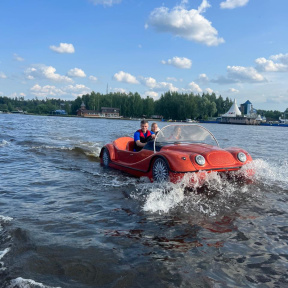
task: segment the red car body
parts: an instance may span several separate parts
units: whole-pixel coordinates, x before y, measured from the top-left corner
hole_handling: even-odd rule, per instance
[[[251,155],[243,149],[235,147],[231,147],[223,149],[219,147],[219,145],[212,133],[202,126],[194,124],[181,124],[177,125],[170,125],[166,126],[159,131],[154,141],[150,141],[140,152],[133,152],[134,144],[134,140],[130,137],[122,137],[117,139],[111,143],[105,145],[102,149],[100,155],[102,165],[111,167],[125,172],[138,177],[147,177],[152,181],[166,181],[177,182],[187,173],[198,173],[203,171],[208,172],[215,171],[221,173],[225,173],[239,170],[244,165],[252,161]],[[179,139],[177,139],[175,132],[180,127],[183,136]],[[209,144],[212,141],[215,145]]]

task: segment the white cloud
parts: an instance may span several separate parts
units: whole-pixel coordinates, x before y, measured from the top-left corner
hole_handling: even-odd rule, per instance
[[[229,88],[227,92],[232,93],[239,93],[239,90],[238,90],[234,88]]]
[[[224,1],[220,3],[220,7],[223,9],[233,9],[239,7],[245,6],[249,1],[250,0],[228,0]]]
[[[288,52],[287,54],[283,54],[281,53],[279,54],[270,56],[270,60],[271,59],[275,61],[279,61],[279,62],[284,64],[288,64]]]
[[[35,95],[35,96],[40,97],[55,96],[53,97],[61,96],[66,93],[64,91],[60,89],[50,85],[40,86],[39,84],[35,84],[31,89],[30,87],[31,94]]]
[[[156,99],[156,97],[157,99],[159,95],[160,94],[154,91],[146,91],[144,94],[145,99],[148,95],[151,99],[151,97]]]
[[[269,59],[263,58],[265,57],[258,58],[255,60],[256,64],[256,69],[260,70],[258,71],[271,72],[287,72],[288,70],[288,53],[286,54],[279,54],[270,56]]]
[[[82,84],[70,85],[61,88],[51,85],[39,86],[41,85],[37,84],[30,88],[31,94],[32,94],[38,97],[46,97],[51,96],[56,98],[65,95],[76,97],[80,95],[83,95],[91,92],[91,89]]]
[[[114,6],[112,5],[120,3],[123,1],[121,0],[90,0],[90,2],[91,2],[95,5],[111,6]]]
[[[157,83],[156,79],[155,79],[151,77],[141,77],[141,83],[147,87],[149,88],[153,88],[156,87]]]
[[[157,82],[156,79],[155,79],[151,77],[140,77],[141,84],[142,84],[151,89],[153,89],[159,91],[178,91],[179,89],[172,84],[173,83],[165,82]]]
[[[183,5],[177,6],[170,10],[166,7],[155,8],[150,14],[148,22],[145,26],[147,29],[149,25],[154,27],[158,32],[165,32],[170,33],[178,37],[204,44],[210,46],[216,46],[224,42],[224,38],[218,38],[218,32],[213,26],[212,28],[211,22],[201,15],[210,5],[206,0],[203,0],[201,5],[199,6],[198,10],[193,9],[189,10],[186,10]]]
[[[227,66],[227,69],[228,77],[236,82],[261,82],[266,81],[265,78],[252,67],[232,66]]]
[[[15,53],[13,55],[14,60],[21,62],[24,61],[24,58],[21,57]]]
[[[139,84],[139,82],[136,78],[136,77],[128,73],[121,71],[119,72],[114,74],[113,78],[117,81],[119,82],[123,82],[133,84]]]
[[[256,69],[252,67],[234,66],[227,66],[227,76],[221,76],[216,79],[212,79],[211,82],[222,84],[241,83],[253,83],[268,82],[262,74],[258,73]]]
[[[211,7],[211,6],[207,0],[203,0],[201,4],[198,8],[198,12],[201,13],[207,12],[206,11],[206,9],[210,7]]]
[[[190,59],[183,57],[177,57],[177,56],[170,59],[169,59],[166,61],[162,60],[161,63],[164,64],[175,66],[175,67],[183,69],[190,69],[192,65],[192,61]]]
[[[167,77],[166,80],[169,81],[177,82],[179,80],[177,78],[173,77]]]
[[[198,80],[198,81],[202,83],[206,83],[210,81],[209,80],[208,76],[204,73],[200,74],[199,73]]]
[[[89,79],[92,81],[98,81],[98,78],[95,76],[91,75],[90,77],[89,75]]]
[[[72,68],[74,69],[70,69],[67,74],[68,76],[73,77],[78,77],[82,78],[86,77],[86,76],[85,72],[81,69],[77,68]]]
[[[206,88],[205,91],[210,94],[212,94],[214,92],[213,89],[209,88]]]
[[[4,72],[1,72],[0,70],[0,79],[6,79],[7,77]]]
[[[261,58],[257,58],[255,61],[257,65],[256,64],[256,68],[260,71],[271,72],[279,72],[288,71],[288,65],[286,65],[282,63],[276,63],[271,60],[267,60],[267,59],[263,57]]]
[[[123,88],[112,88],[111,91],[114,92],[118,93],[127,94],[127,90]]]
[[[173,83],[165,82],[158,82],[156,86],[155,85],[154,90],[165,91],[175,91],[175,92],[179,90],[179,89],[172,84]]]
[[[26,95],[26,94],[22,92],[21,93],[17,93],[15,92],[11,94],[8,96],[12,98],[19,97],[25,97]],[[1,95],[1,91],[0,93]]]
[[[63,88],[63,89],[66,93],[67,94],[71,94],[75,97],[86,94],[91,93],[92,90],[88,87],[82,84],[77,84],[75,85],[69,85]]]
[[[192,92],[197,93],[201,93],[203,92],[201,88],[200,89],[199,85],[192,81],[193,82],[189,83],[189,87]]]
[[[61,53],[70,53],[70,54],[75,52],[75,50],[73,44],[64,43],[60,43],[60,45],[58,47],[53,45],[50,46],[50,49],[55,52],[63,54]]]
[[[52,80],[58,82],[72,82],[74,81],[70,78],[66,76],[55,73],[56,71],[56,69],[55,68],[51,66],[47,66],[43,65],[39,64],[41,65],[33,65],[35,66],[29,68],[25,71],[26,77],[27,79],[31,79],[30,80],[39,78]]]

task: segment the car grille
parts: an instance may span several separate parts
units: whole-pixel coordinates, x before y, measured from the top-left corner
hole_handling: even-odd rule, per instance
[[[207,155],[207,159],[210,164],[214,166],[233,165],[235,162],[235,160],[233,156],[228,152],[222,151],[223,152],[216,151],[218,152],[211,153]]]

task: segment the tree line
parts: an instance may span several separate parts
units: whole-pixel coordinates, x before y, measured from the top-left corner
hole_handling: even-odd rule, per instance
[[[216,117],[227,112],[233,103],[233,101],[227,97],[225,100],[221,95],[217,98],[215,93],[203,93],[202,95],[191,93],[181,93],[169,91],[161,95],[160,99],[156,100],[150,97],[142,98],[139,93],[117,93],[101,94],[93,91],[89,94],[79,96],[74,100],[50,99],[46,98],[41,100],[37,98],[31,100],[27,100],[22,97],[9,98],[4,96],[0,96],[0,111],[9,112],[20,110],[33,114],[47,115],[52,114],[56,110],[65,110],[68,115],[76,115],[78,110],[83,102],[88,110],[93,110],[100,111],[102,107],[112,107],[120,109],[120,115],[124,117],[144,117],[149,118],[154,115],[162,116],[165,119],[181,120],[190,119],[206,119],[210,117]],[[269,120],[278,120],[282,113],[278,111],[272,111],[258,110],[258,114],[264,116]]]

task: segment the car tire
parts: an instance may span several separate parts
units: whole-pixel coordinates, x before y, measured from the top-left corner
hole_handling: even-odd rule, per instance
[[[161,158],[158,158],[154,161],[152,169],[153,181],[156,182],[164,182],[168,180],[169,176],[169,169],[167,164],[165,160]]]
[[[102,163],[104,167],[108,167],[110,162],[110,156],[109,152],[107,148],[105,148],[103,149],[102,158]]]

